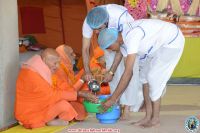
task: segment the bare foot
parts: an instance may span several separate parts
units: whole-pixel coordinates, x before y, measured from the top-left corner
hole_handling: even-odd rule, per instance
[[[132,122],[131,124],[135,126],[139,126],[143,125],[149,121],[150,121],[150,118],[144,117],[144,118],[136,122]]]
[[[156,128],[160,127],[160,119],[152,119],[152,127],[156,127]]]
[[[45,125],[50,126],[65,126],[69,124],[69,122],[64,120],[58,119],[54,119],[54,120],[47,122],[47,124]]]
[[[130,106],[125,105],[122,109],[122,111],[120,119],[122,121],[129,120],[130,116]]]
[[[154,118],[156,119],[153,119],[141,125],[140,126],[144,128],[147,128],[156,127],[156,128],[160,126],[160,120],[158,118]]]

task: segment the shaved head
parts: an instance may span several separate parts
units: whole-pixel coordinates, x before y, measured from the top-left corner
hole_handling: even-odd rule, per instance
[[[57,57],[58,59],[59,55],[55,50],[55,49],[50,48],[46,48],[41,54],[41,57],[44,58],[51,56],[56,58]]]
[[[60,59],[59,54],[54,50],[56,49],[49,48],[45,49],[41,54],[41,57],[45,64],[48,66],[52,73],[54,73],[57,69],[58,68],[60,63]]]

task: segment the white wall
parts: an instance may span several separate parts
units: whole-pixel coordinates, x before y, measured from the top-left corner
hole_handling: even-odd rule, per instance
[[[15,122],[14,115],[14,110],[15,90],[15,85],[16,79],[18,72],[19,63],[18,40],[18,23],[17,4],[17,0],[0,0],[0,128],[2,128],[14,123]]]

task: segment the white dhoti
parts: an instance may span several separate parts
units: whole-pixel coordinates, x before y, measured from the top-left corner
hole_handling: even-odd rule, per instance
[[[146,59],[142,60],[139,61],[140,67],[140,79],[143,84],[145,83],[149,83],[150,90],[149,91],[150,94],[149,95],[152,101],[156,101],[157,100],[164,94],[167,82],[171,76],[182,54],[184,47],[184,37],[180,31],[179,32],[179,33],[175,39],[171,42],[166,42],[166,44],[163,44],[153,55],[149,55]]]
[[[142,85],[139,80],[139,73],[138,58],[136,58],[135,63],[133,70],[133,76],[130,81],[128,86],[122,95],[121,94],[120,100],[120,104],[126,105],[130,106],[131,111],[137,112],[140,108],[143,102],[143,96]],[[124,59],[123,58],[119,65],[116,71],[112,81],[110,82],[109,83],[111,91],[111,93],[113,93],[117,87],[118,84],[123,73],[125,69],[124,63]],[[115,56],[115,52],[106,50],[105,51],[106,69],[109,70],[114,60]]]

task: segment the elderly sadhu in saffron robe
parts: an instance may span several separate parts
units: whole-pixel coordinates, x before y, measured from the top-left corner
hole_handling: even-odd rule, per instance
[[[39,55],[36,55],[26,62],[22,67],[19,73],[17,81],[16,92],[15,116],[15,118],[26,128],[35,128],[44,126],[46,125],[44,124],[53,119],[58,115],[60,119],[63,119],[69,121],[78,116],[77,112],[75,110],[72,106],[68,101],[75,101],[77,98],[77,92],[73,90],[69,91],[64,91],[55,89],[52,85],[51,72],[48,67],[44,63]]]
[[[18,76],[16,88],[15,114],[16,119],[26,128],[36,128],[44,126],[49,122],[57,118],[57,119],[66,121],[70,121],[74,119],[79,120],[83,120],[87,115],[82,105],[76,102],[78,96],[83,96],[83,92],[77,91],[74,86],[70,86],[67,82],[62,82],[62,78],[55,78],[53,72],[57,70],[57,68],[53,67],[50,68],[50,66],[55,63],[49,62],[51,63],[44,63],[47,62],[45,58],[43,60],[42,56],[36,55],[23,64]],[[56,53],[59,59],[59,56],[54,49],[54,54]],[[45,50],[52,52],[53,50]],[[94,96],[93,98],[97,99]],[[86,95],[89,97],[90,95]]]
[[[57,73],[57,75],[60,75],[58,76],[63,78],[62,79],[67,81],[70,85],[75,86],[74,88],[78,89],[77,90],[81,89],[82,90],[88,90],[87,84],[81,85],[83,84],[80,79],[82,78],[80,77],[84,74],[84,70],[82,68],[75,76],[73,69],[73,62],[75,58],[75,55],[72,48],[66,45],[61,45],[57,47],[56,50],[59,54],[61,58],[61,63],[60,68]],[[99,48],[96,48],[95,51],[95,53],[91,60],[90,65],[91,69],[95,71],[96,70],[103,70],[102,66],[101,66],[97,60],[99,58],[103,56],[104,55],[103,51]],[[110,94],[110,89],[108,85],[106,86],[102,86],[100,91],[99,94]],[[97,76],[98,78],[98,75]]]

